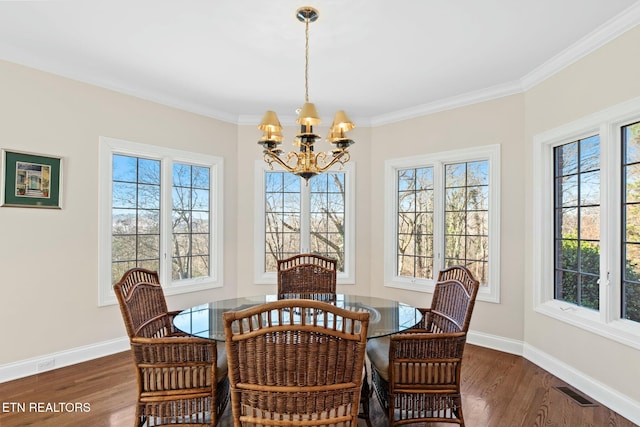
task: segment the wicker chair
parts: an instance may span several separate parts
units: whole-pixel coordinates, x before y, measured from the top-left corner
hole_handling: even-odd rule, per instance
[[[357,422],[369,317],[369,313],[349,311],[324,302],[306,299],[283,299],[243,310],[224,312],[224,318],[234,426],[356,426]]]
[[[336,287],[336,260],[319,255],[313,254],[299,254],[286,259],[278,260],[277,283],[278,281],[278,299],[291,298],[295,298],[314,299],[322,301],[335,301]]]
[[[174,329],[172,319],[178,312],[168,312],[164,294],[156,272],[134,267],[125,273],[122,278],[114,287],[129,338],[136,367],[138,387],[138,402],[136,408],[136,425],[140,426],[147,422],[147,426],[186,424],[192,426],[215,426],[229,399],[226,357],[226,351],[222,343],[217,344],[213,341],[188,336]]]
[[[372,373],[376,392],[383,407],[388,410],[389,422],[391,426],[420,422],[449,422],[464,425],[460,387],[462,357],[479,283],[464,266],[454,266],[441,272],[435,287],[431,308],[421,309],[423,317],[420,323],[410,330],[384,338],[370,340],[367,347],[367,353],[373,367]]]

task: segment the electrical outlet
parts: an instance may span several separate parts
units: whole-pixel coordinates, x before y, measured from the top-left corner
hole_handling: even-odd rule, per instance
[[[51,358],[53,359],[48,359],[42,360],[37,363],[37,372],[41,372],[53,369],[55,366],[55,359]]]

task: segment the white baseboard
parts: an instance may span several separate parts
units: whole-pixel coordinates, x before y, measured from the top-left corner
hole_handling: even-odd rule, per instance
[[[3,365],[0,365],[0,383],[32,375],[50,370],[67,366],[87,361],[123,351],[128,350],[130,346],[128,337],[125,337],[93,344],[23,360]]]
[[[474,331],[469,331],[467,337],[467,342],[476,345],[508,353],[520,356],[522,356],[524,347],[522,341],[515,340]]]
[[[521,356],[528,360],[599,402],[634,423],[640,426],[640,414],[638,410],[640,402],[635,401],[567,364],[538,349],[520,341],[478,332],[469,331],[466,342],[484,347]]]
[[[640,426],[640,402],[634,400],[587,375],[571,366],[525,343],[523,356],[528,360],[544,369],[600,403],[626,418],[635,424]]]

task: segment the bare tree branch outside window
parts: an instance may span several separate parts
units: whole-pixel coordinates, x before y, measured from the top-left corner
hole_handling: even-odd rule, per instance
[[[112,186],[112,280],[113,284],[129,269],[135,267],[143,267],[152,270],[158,270],[160,257],[160,161],[121,155],[113,155]]]
[[[209,276],[210,253],[210,168],[176,163],[173,166],[172,209],[172,280],[178,280]]]
[[[424,278],[433,278],[433,261],[434,257],[433,238],[434,195],[433,178],[433,167],[417,168],[398,170],[398,187],[397,200],[398,212],[397,225],[398,235],[397,248],[398,252],[397,259],[397,274],[401,276]]]
[[[112,188],[112,282],[118,281],[129,268],[142,267],[156,271],[160,270],[160,225],[161,169],[159,160],[113,154]],[[171,243],[172,269],[172,280],[178,280],[208,276],[210,271],[210,168],[174,163],[172,173],[172,208],[171,221],[172,239]]]
[[[265,272],[274,272],[277,268],[277,260],[297,254],[304,250],[336,259],[338,271],[344,271],[345,201],[345,174],[341,172],[331,172],[318,175],[310,179],[308,188],[304,187],[299,177],[287,172],[275,172],[267,171],[265,175]],[[303,202],[309,206],[308,211],[303,211]],[[308,242],[308,248],[302,248],[302,241]],[[303,230],[308,230],[308,235],[302,237]]]

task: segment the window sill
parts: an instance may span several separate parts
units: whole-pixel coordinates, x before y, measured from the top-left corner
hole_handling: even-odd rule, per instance
[[[163,288],[165,295],[175,295],[211,289],[220,288],[223,286],[221,282],[212,279],[207,277],[208,278],[191,279],[173,283],[169,286]]]
[[[385,282],[385,286],[388,287],[412,291],[426,293],[433,293],[435,285],[435,281],[427,279],[418,279],[406,277],[397,277],[397,276],[392,279]]]
[[[427,279],[418,279],[402,277],[396,277],[391,280],[386,282],[385,285],[387,287],[423,293],[434,293],[435,281]],[[500,303],[499,299],[496,295],[492,294],[488,286],[481,286],[477,295],[476,300],[479,301],[494,303]]]
[[[166,296],[176,295],[206,290],[209,290],[223,287],[222,283],[218,281],[215,281],[209,278],[201,278],[199,279],[185,280],[184,283],[176,284],[166,287],[163,286],[163,291]],[[107,295],[100,295],[98,306],[104,306],[117,305],[118,303],[117,299],[112,289],[110,289]]]

